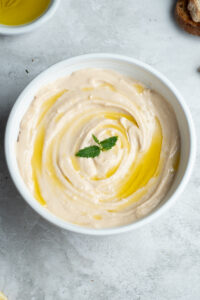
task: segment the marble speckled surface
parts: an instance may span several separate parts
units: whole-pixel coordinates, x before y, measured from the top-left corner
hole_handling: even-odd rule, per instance
[[[200,74],[196,71],[200,64],[200,38],[188,35],[177,27],[172,16],[174,0],[142,0],[138,1],[126,0],[63,0],[54,18],[42,27],[39,31],[19,37],[0,37],[0,289],[7,295],[9,300],[123,300],[172,300],[176,299],[187,300],[200,300],[200,158],[198,153],[195,169],[191,180],[182,196],[168,212],[155,222],[136,231],[112,237],[93,237],[74,234],[57,228],[40,218],[22,199],[11,182],[6,167],[3,150],[3,141],[4,129],[8,114],[17,96],[34,77],[46,68],[62,59],[81,54],[93,52],[110,52],[128,55],[141,60],[155,67],[170,78],[183,94],[193,114],[196,128],[200,128]],[[200,130],[197,134],[200,141]]]

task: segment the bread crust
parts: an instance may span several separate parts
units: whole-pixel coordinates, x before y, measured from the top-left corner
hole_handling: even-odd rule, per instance
[[[175,16],[178,24],[186,31],[191,34],[195,35],[200,36],[200,23],[194,22],[191,18],[189,12],[187,8],[188,4],[188,0],[178,0],[176,5],[175,12]]]

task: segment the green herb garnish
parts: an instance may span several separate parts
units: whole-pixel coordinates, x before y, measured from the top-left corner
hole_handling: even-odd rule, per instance
[[[99,155],[101,150],[100,149],[99,147],[94,145],[94,146],[87,147],[80,150],[76,153],[76,156],[89,158],[92,157],[92,158],[97,156]]]
[[[106,151],[110,149],[114,146],[115,146],[116,143],[118,138],[117,136],[112,136],[114,137],[111,137],[100,142],[100,144],[102,148],[101,150],[104,151]]]
[[[78,151],[75,155],[79,157],[92,158],[99,156],[101,151],[107,151],[111,149],[116,143],[118,139],[118,136],[114,136],[109,138],[102,141],[99,141],[95,135],[92,135],[92,136],[94,140],[98,145],[98,146],[95,145],[84,148]]]
[[[93,138],[96,143],[100,145],[100,141],[98,139],[95,135],[92,135]]]

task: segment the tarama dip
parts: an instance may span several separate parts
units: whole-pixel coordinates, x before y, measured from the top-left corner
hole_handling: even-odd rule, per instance
[[[36,95],[21,122],[16,154],[21,175],[28,188],[37,201],[55,215],[71,223],[94,228],[105,228],[124,225],[132,222],[150,213],[161,201],[169,190],[178,166],[180,147],[179,131],[175,114],[168,102],[160,95],[132,79],[110,70],[92,69],[85,69],[73,73],[69,76],[58,80],[41,89]],[[92,134],[101,140],[114,136],[118,137],[116,145],[107,151],[103,151],[96,158],[84,158],[75,156],[78,150],[95,144]]]

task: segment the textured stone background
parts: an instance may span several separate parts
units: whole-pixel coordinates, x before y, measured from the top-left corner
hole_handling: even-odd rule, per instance
[[[196,127],[200,129],[200,74],[196,71],[200,64],[200,38],[191,36],[183,32],[176,26],[173,16],[174,0],[142,0],[138,1],[128,0],[63,0],[54,18],[36,32],[18,37],[0,37],[0,289],[8,296],[9,300],[112,300],[172,300],[176,299],[187,300],[200,300],[200,159],[198,154],[195,168],[192,178],[185,191],[170,211],[154,222],[136,231],[112,237],[98,237],[83,236],[58,229],[39,217],[24,201],[13,186],[6,168],[3,150],[3,140],[5,124],[10,110],[18,95],[33,78],[49,66],[63,59],[80,54],[96,52],[110,52],[128,55],[148,63],[164,73],[178,88],[185,98],[192,112]],[[200,132],[196,133],[200,141]]]

